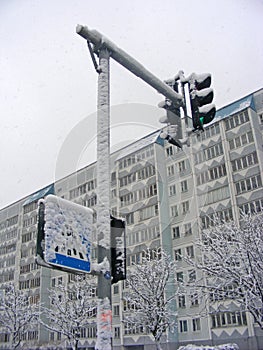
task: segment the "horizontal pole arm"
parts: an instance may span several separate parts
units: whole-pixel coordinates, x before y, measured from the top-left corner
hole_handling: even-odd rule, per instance
[[[100,50],[102,48],[107,48],[110,52],[110,56],[116,61],[135,75],[143,80],[159,92],[169,99],[177,106],[183,106],[183,97],[154,75],[146,69],[146,68],[124,51],[118,47],[112,42],[96,30],[90,30],[87,26],[77,25],[76,32],[85,39],[91,42],[94,46],[95,52]]]

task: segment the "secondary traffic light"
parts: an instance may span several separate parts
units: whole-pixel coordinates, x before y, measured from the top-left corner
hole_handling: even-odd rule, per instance
[[[118,282],[118,281],[126,279],[126,253],[125,230],[125,223],[123,220],[115,218],[111,216],[111,271],[112,279],[111,283],[113,284]]]
[[[202,125],[210,123],[214,119],[216,112],[215,105],[211,103],[213,99],[214,95],[213,89],[210,88],[211,82],[211,74],[207,73],[198,75],[194,73],[190,76],[189,83],[189,88],[192,118],[194,132],[196,130],[204,130]]]
[[[160,135],[161,138],[165,139],[170,143],[182,149],[182,145],[179,139],[182,138],[181,123],[180,109],[179,107],[174,105],[170,100],[166,98],[165,101],[160,102],[158,105],[160,108],[164,108],[166,111],[166,116],[162,117],[161,117],[159,121],[168,125],[167,130],[163,131]],[[178,82],[174,79],[169,79],[171,80],[167,80],[164,82],[172,88],[172,89],[178,93]]]

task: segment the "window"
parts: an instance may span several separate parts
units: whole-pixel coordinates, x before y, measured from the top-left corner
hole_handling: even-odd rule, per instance
[[[206,127],[204,131],[205,132],[203,132],[199,134],[193,135],[193,143],[195,144],[211,137],[220,133],[220,129],[218,121],[217,123],[215,123],[209,127]]]
[[[210,191],[199,196],[199,201],[201,206],[207,205],[216,202],[221,201],[225,199],[230,197],[230,191],[228,185],[223,187]]]
[[[184,295],[180,295],[178,298],[178,307],[181,308],[185,308],[186,306],[186,299]]]
[[[216,157],[223,154],[223,149],[222,142],[220,142],[209,148],[205,148],[199,151],[195,154],[194,153],[194,158],[195,164],[199,164],[200,163]]]
[[[39,338],[38,337],[38,331],[28,331],[28,340],[31,340]]]
[[[186,223],[188,224],[184,224],[184,228],[185,236],[193,235],[192,234],[192,230],[191,223]]]
[[[193,268],[192,270],[189,270],[188,273],[188,280],[190,283],[195,281],[196,279],[196,272]]]
[[[141,221],[152,217],[158,215],[158,204],[155,205],[147,207],[144,208],[139,211],[140,219]]]
[[[239,207],[239,211],[240,209],[241,213],[255,213],[263,211],[263,199],[259,199],[259,200],[252,201],[244,204],[240,206]]]
[[[38,201],[34,201],[36,202],[33,202],[24,206],[23,208],[24,212],[24,214],[28,213],[36,209],[37,209],[38,205]]]
[[[233,219],[233,213],[231,208],[228,209],[220,211],[218,211],[214,214],[209,215],[205,215],[201,216],[201,217],[203,228],[207,228],[215,225],[215,216],[217,216],[220,220],[224,221],[228,221],[232,219]]]
[[[112,172],[111,175],[111,184],[114,185],[116,184],[116,172]]]
[[[179,272],[176,274],[176,278],[177,282],[183,282],[183,272]]]
[[[22,243],[25,243],[32,240],[32,232],[28,232],[22,235]]]
[[[186,201],[182,203],[182,213],[185,214],[189,211],[189,205],[190,207],[189,202],[190,201]]]
[[[95,326],[91,326],[87,328],[87,338],[96,338],[97,331],[97,327]]]
[[[120,314],[120,306],[118,305],[114,305],[113,308],[113,316],[119,316]]]
[[[232,161],[231,161],[233,172],[244,169],[252,165],[254,165],[258,163],[257,153],[255,152],[252,153],[247,155]]]
[[[119,294],[119,285],[114,285],[113,288],[113,294]]]
[[[187,192],[188,190],[188,184],[187,180],[185,180],[181,182],[181,192]]]
[[[174,154],[173,149],[174,151],[174,146],[170,146],[166,149],[166,153],[167,157],[172,156]]]
[[[137,171],[138,180],[139,179],[145,179],[154,175],[155,175],[155,169],[153,165],[147,165],[146,167]],[[131,182],[137,181],[136,180],[136,173],[134,173],[134,175]]]
[[[234,138],[231,140],[229,140],[229,144],[230,150],[237,148],[241,146],[243,146],[249,143],[253,142],[253,136],[252,131],[250,131],[246,133],[238,136]]]
[[[176,238],[180,238],[180,230],[179,226],[175,226],[177,227],[172,227],[172,235],[174,239]]]
[[[260,174],[257,175],[246,179],[244,179],[236,183],[236,193],[239,194],[249,191],[252,189],[256,189],[260,187],[262,187],[262,183]]]
[[[127,175],[119,179],[120,181],[120,187],[126,186],[131,183],[136,181],[136,173],[132,173],[132,174]],[[144,169],[141,170],[141,171],[142,172]],[[140,175],[142,176],[141,173]]]
[[[186,332],[188,331],[188,327],[187,320],[180,320],[179,323],[179,327],[180,333]]]
[[[197,185],[200,185],[205,184],[210,181],[220,178],[226,175],[226,168],[225,164],[223,164],[209,169],[202,172],[197,175]]]
[[[194,332],[202,330],[201,329],[201,322],[200,318],[195,318],[193,319],[192,320],[192,324],[193,330]]]
[[[175,255],[175,260],[177,261],[181,261],[182,259],[182,253],[180,248],[178,249],[177,249],[174,251]]]
[[[194,256],[194,247],[193,246],[190,246],[186,247],[186,253],[188,257],[193,258]]]
[[[178,168],[179,172],[184,172],[186,169],[186,164],[185,160],[178,162]]]
[[[76,188],[77,189],[70,190],[69,194],[69,198],[72,199],[78,196],[78,189]]]
[[[118,338],[119,340],[120,336],[120,327],[114,327],[114,338]]]
[[[246,313],[244,312],[237,311],[235,312],[225,312],[223,313],[219,312],[215,314],[211,315],[212,327],[212,328],[216,328],[234,326],[238,326],[247,325]]]
[[[228,118],[225,121],[225,126],[226,130],[229,130],[236,127],[237,126],[249,121],[248,111],[246,109],[245,111]]]
[[[87,182],[86,187],[87,191],[90,191],[95,189],[96,187],[96,180],[89,180],[91,181]]]
[[[169,196],[172,196],[176,194],[176,185],[174,184],[170,186],[169,187]]]
[[[18,215],[15,216],[8,219],[7,220],[7,227],[9,227],[18,223]]]
[[[35,288],[40,286],[40,277],[37,277],[30,280],[30,288]]]
[[[178,214],[178,209],[177,205],[173,205],[172,207],[171,205],[171,215],[172,217],[176,217],[180,214]]]
[[[97,291],[97,287],[91,287],[89,291],[88,290],[89,296],[94,298],[97,297],[97,293],[98,295]]]
[[[134,213],[130,213],[126,215],[125,214],[126,224],[129,225],[134,224]]]
[[[175,172],[174,165],[170,165],[172,166],[168,166],[167,169],[168,176],[171,176],[175,174]]]
[[[27,227],[33,225],[35,225],[37,222],[37,218],[38,218],[36,214],[35,216],[28,218],[24,219],[23,222],[23,227]]]
[[[190,298],[191,306],[198,306],[199,304],[198,294],[196,293],[195,293],[191,295],[190,294]]]

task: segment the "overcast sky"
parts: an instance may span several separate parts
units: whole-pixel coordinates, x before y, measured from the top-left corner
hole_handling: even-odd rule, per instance
[[[0,140],[1,182],[0,209],[39,189],[96,159],[96,131],[97,77],[84,39],[76,34],[76,24],[82,24],[99,31],[137,60],[161,80],[171,78],[180,70],[184,70],[185,74],[210,72],[212,76],[216,107],[219,108],[262,87],[263,83],[263,0],[136,0],[128,1],[102,0],[98,1],[82,0],[0,0],[0,93],[1,135]],[[111,60],[112,145],[115,150],[126,142],[130,142],[162,126],[157,119],[164,114],[156,105],[164,98],[151,87]]]

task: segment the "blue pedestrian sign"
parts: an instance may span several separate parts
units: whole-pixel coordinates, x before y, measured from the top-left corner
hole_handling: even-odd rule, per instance
[[[37,257],[37,261],[44,259],[44,265],[72,271],[89,273],[91,268],[90,259],[90,243],[91,239],[93,216],[93,210],[53,195],[48,195],[46,198],[39,201],[39,224],[38,228]]]

